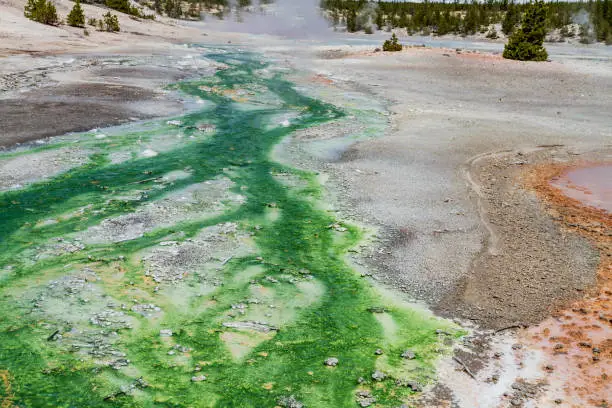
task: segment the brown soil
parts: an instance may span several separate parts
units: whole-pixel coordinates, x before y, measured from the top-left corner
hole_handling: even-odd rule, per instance
[[[9,147],[16,144],[72,132],[86,131],[94,128],[116,125],[136,119],[144,119],[180,111],[184,108],[182,103],[165,94],[158,92],[162,85],[184,78],[192,74],[189,70],[181,71],[170,68],[151,68],[142,63],[136,66],[124,67],[119,66],[97,68],[92,65],[97,58],[77,59],[72,66],[62,68],[60,84],[56,83],[54,76],[58,75],[58,68],[54,66],[13,73],[4,77],[5,90],[10,90],[0,104],[0,128],[2,132],[0,139],[0,147]],[[116,63],[112,56],[107,59]],[[153,112],[151,107],[154,100],[155,106]]]
[[[437,308],[443,315],[458,316],[475,321],[483,327],[497,329],[513,325],[526,325],[537,324],[549,316],[551,312],[581,297],[587,290],[595,285],[595,272],[598,262],[597,254],[582,237],[565,232],[547,213],[541,211],[540,204],[529,191],[525,191],[518,181],[527,165],[549,160],[554,155],[567,155],[559,148],[537,149],[532,153],[517,151],[480,156],[470,162],[466,171],[466,176],[472,185],[483,224],[489,235],[488,241],[474,261],[470,272],[460,283],[455,291],[445,298]]]
[[[120,105],[105,105],[100,103],[82,102],[64,102],[58,101],[40,102],[25,98],[18,100],[3,100],[0,106],[0,128],[3,129],[0,141],[0,146],[9,146],[51,136],[60,135],[70,132],[83,131],[98,127],[118,124],[128,121],[131,116],[143,117],[136,112],[126,109]]]
[[[612,390],[609,376],[612,371],[612,215],[603,210],[585,206],[578,201],[567,197],[549,182],[571,168],[582,167],[591,163],[575,162],[570,164],[551,164],[539,165],[525,175],[524,182],[527,187],[535,192],[544,203],[549,214],[567,230],[586,238],[599,250],[600,258],[596,285],[586,296],[567,307],[554,313],[552,318],[529,330],[525,337],[531,345],[544,351],[549,358],[557,374],[551,380],[561,382],[569,403],[575,407],[588,405],[595,407],[608,406],[612,401],[610,397]]]

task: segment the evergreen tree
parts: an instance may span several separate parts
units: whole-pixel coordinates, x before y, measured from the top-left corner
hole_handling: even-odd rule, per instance
[[[40,23],[51,25],[55,25],[59,24],[59,20],[56,9],[55,5],[49,0],[29,0],[24,9],[24,16],[27,18]]]
[[[120,31],[120,28],[118,19],[117,15],[114,15],[109,12],[107,14],[103,15],[103,18],[99,23],[102,30],[110,32],[116,32]]]
[[[544,61],[549,57],[543,45],[544,38],[546,34],[546,9],[542,0],[537,0],[533,3],[530,3],[527,8],[520,28],[515,31],[510,38],[504,49],[503,58],[527,61]]]
[[[156,12],[156,13],[161,14],[163,13],[163,7],[162,0],[154,0],[154,2],[153,7]]]
[[[347,18],[347,31],[350,32],[356,32],[357,30],[357,13],[355,9],[351,9],[348,13]]]
[[[383,45],[383,51],[389,51],[391,52],[400,51],[404,48],[403,47],[398,41],[398,39],[395,33],[393,33],[391,38],[390,40],[386,40],[384,44]]]
[[[513,2],[511,2],[506,6],[507,10],[505,14],[504,18],[502,22],[502,32],[508,36],[512,34],[518,22],[519,18],[519,12]]]
[[[83,27],[85,24],[85,16],[82,8],[80,4],[80,0],[76,0],[76,1],[71,11],[67,17],[67,21],[68,25],[75,27]]]
[[[180,0],[167,0],[165,5],[165,9],[167,16],[173,18],[180,18],[183,16],[183,12]]]
[[[375,24],[380,31],[383,28],[384,24],[383,17],[384,13],[382,8],[379,6],[376,11]]]

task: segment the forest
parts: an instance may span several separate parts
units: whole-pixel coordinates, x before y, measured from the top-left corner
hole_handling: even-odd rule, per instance
[[[345,26],[348,32],[364,31],[370,33],[377,29],[388,29],[405,28],[408,34],[435,35],[455,34],[462,35],[486,34],[488,38],[497,38],[498,34],[493,25],[500,25],[503,33],[508,36],[517,28],[527,7],[527,3],[517,3],[506,0],[488,0],[484,2],[461,2],[457,0],[450,2],[420,2],[386,1],[375,2],[363,0],[321,0],[321,7],[334,26]],[[547,30],[559,30],[560,41],[570,37],[578,37],[583,44],[598,41],[612,44],[612,0],[583,1],[575,2],[559,1],[546,3],[547,13]]]
[[[339,0],[320,0],[320,6],[323,16],[328,19],[333,27],[346,29],[349,33],[363,31],[368,34],[378,30],[405,29],[408,35],[441,35],[451,34],[464,36],[482,34],[491,39],[499,38],[498,28],[505,36],[510,36],[519,25],[529,4],[506,0],[466,1],[426,1],[421,2],[399,1]],[[562,1],[546,2],[546,30],[556,32],[556,41],[564,41],[569,38],[577,38],[581,43],[604,42],[612,45],[612,0],[590,0],[588,1]],[[203,14],[211,14],[220,18],[227,18],[233,10],[257,11],[259,7],[274,3],[274,0],[141,0],[140,4],[154,10],[158,14],[176,18],[200,19]],[[103,3],[116,10],[138,15],[127,0],[84,0],[84,2]],[[140,13],[139,17],[153,17]]]

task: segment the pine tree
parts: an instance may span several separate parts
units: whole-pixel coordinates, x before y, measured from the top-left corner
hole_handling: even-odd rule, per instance
[[[403,47],[398,41],[398,39],[395,33],[393,33],[391,38],[390,40],[386,40],[384,44],[383,45],[383,51],[392,51],[390,52],[400,51],[404,48]]]
[[[104,30],[105,31],[112,32],[116,32],[120,31],[120,28],[118,19],[117,15],[114,15],[109,12],[107,14],[103,15],[103,20],[104,21],[100,20],[100,28]]]
[[[544,38],[546,34],[546,9],[542,0],[537,0],[533,3],[530,3],[527,8],[520,28],[515,31],[510,38],[504,49],[503,58],[526,61],[544,61],[549,57],[543,45]]]
[[[154,4],[153,7],[157,14],[162,14],[163,10],[162,5],[162,1],[160,0],[154,0]]]
[[[347,18],[347,31],[350,32],[356,32],[357,30],[357,13],[355,9],[352,9],[348,11]]]
[[[377,27],[377,29],[382,30],[384,23],[383,19],[384,13],[381,7],[379,6],[376,11],[375,24]]]
[[[507,9],[506,13],[502,22],[502,32],[508,36],[512,34],[518,22],[519,17],[519,13],[516,7],[513,2],[507,5]]]
[[[183,14],[182,8],[180,0],[167,0],[165,6],[165,10],[168,16],[172,18],[180,18],[184,15]]]
[[[41,23],[51,25],[55,25],[59,24],[59,20],[56,9],[55,5],[49,0],[29,0],[24,9],[24,16],[29,19]]]
[[[82,8],[80,4],[80,0],[76,0],[76,1],[71,11],[67,17],[67,21],[68,25],[75,27],[83,27],[85,24],[85,16]]]

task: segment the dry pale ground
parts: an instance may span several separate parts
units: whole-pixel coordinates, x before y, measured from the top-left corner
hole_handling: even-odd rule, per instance
[[[609,62],[559,61],[539,64],[508,61],[494,55],[439,49],[410,48],[395,54],[357,51],[353,48],[336,47],[315,53],[320,57],[307,63],[341,93],[345,81],[389,102],[393,128],[384,136],[353,145],[339,160],[331,161],[314,157],[301,163],[307,167],[318,167],[332,176],[329,184],[346,216],[380,227],[385,238],[365,259],[381,281],[400,288],[414,298],[425,301],[439,313],[481,328],[456,355],[477,376],[473,381],[453,359],[442,364],[442,380],[424,402],[424,406],[448,406],[452,401],[464,407],[531,406],[571,406],[599,406],[608,402],[611,388],[605,373],[611,367],[608,354],[587,371],[570,356],[551,356],[555,338],[540,335],[551,332],[538,323],[589,293],[596,292],[599,259],[612,254],[598,251],[585,237],[569,231],[547,213],[534,193],[522,185],[521,178],[532,165],[550,162],[570,163],[596,156],[599,161],[612,162],[612,67]],[[612,338],[610,320],[600,319],[594,331],[571,343],[572,350],[588,340],[606,350],[605,339]],[[515,338],[515,328],[532,326],[531,332],[540,334],[536,342],[521,333],[522,344]],[[309,151],[299,139],[286,146],[287,154]],[[305,53],[298,65],[306,63],[313,53]]]
[[[246,38],[244,35],[208,31],[205,23],[176,20],[158,16],[155,21],[134,19],[125,14],[111,11],[118,16],[121,29],[119,33],[101,32],[90,26],[79,28],[62,25],[55,27],[34,22],[24,18],[23,11],[26,0],[0,0],[0,146],[6,146],[73,131],[81,131],[151,117],[163,112],[168,116],[184,108],[179,96],[161,91],[163,85],[196,75],[212,68],[188,59],[193,53],[185,44],[198,43],[224,44]],[[94,18],[99,19],[110,10],[98,6],[82,4],[87,19]],[[75,3],[67,0],[54,1],[60,18],[64,20]]]

